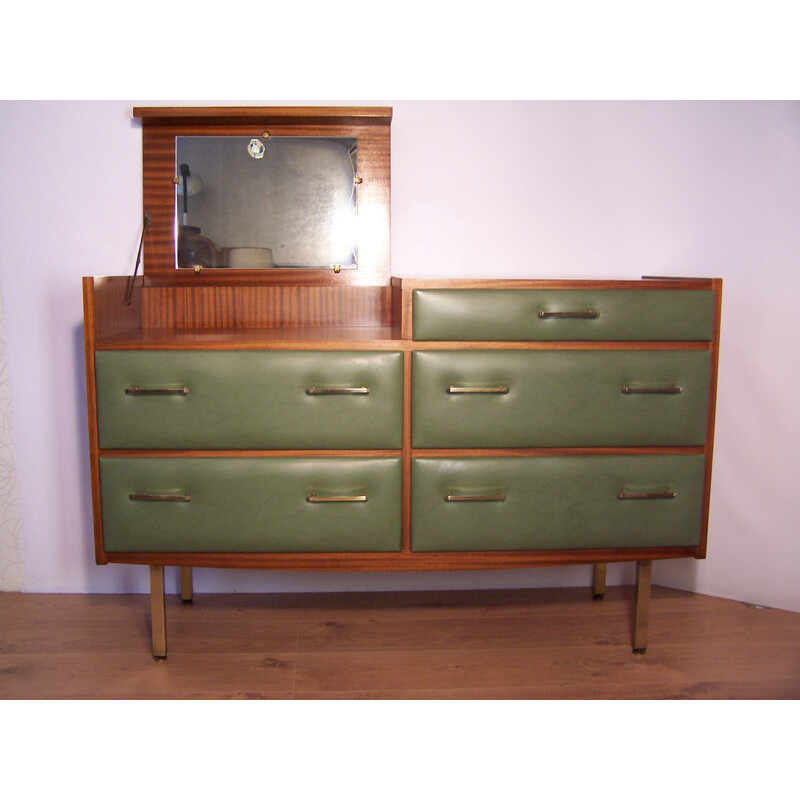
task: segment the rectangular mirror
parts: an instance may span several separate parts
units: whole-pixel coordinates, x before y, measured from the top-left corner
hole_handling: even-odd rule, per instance
[[[214,268],[219,269],[357,269],[357,238],[358,138],[349,137],[245,136],[176,136],[175,190],[176,266],[180,269]]]

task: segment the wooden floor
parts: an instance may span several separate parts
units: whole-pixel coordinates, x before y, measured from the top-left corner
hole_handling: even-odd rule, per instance
[[[609,587],[605,600],[593,601],[588,588],[432,592],[262,595],[197,595],[189,606],[173,595],[167,598],[168,660],[156,663],[150,655],[149,597],[141,595],[55,595],[0,593],[0,699],[251,698],[276,699],[654,699],[659,698],[800,699],[800,615],[653,586],[648,652],[638,656],[631,652],[632,587]]]

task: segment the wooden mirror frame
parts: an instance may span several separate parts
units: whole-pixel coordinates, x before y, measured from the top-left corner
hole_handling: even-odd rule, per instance
[[[134,118],[141,120],[143,145],[143,212],[149,222],[144,236],[143,265],[144,286],[223,285],[387,285],[390,280],[390,128],[392,109],[382,107],[138,107],[133,109]],[[263,137],[266,131],[276,136],[357,137],[359,142],[358,173],[363,182],[357,187],[360,225],[358,268],[341,270],[308,268],[248,270],[228,269],[178,270],[175,265],[175,216],[176,136],[240,136]]]

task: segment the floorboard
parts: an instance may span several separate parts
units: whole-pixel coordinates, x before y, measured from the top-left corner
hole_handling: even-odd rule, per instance
[[[141,595],[50,595],[0,593],[0,699],[521,699],[800,699],[800,614],[653,586],[648,652],[638,655],[631,653],[632,587],[609,587],[605,600],[593,600],[588,588],[380,593],[254,595],[199,595],[188,605],[172,594],[167,599],[168,660],[158,663],[151,658],[148,597]]]

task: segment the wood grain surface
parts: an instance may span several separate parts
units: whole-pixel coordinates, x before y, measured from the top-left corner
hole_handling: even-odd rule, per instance
[[[150,655],[147,595],[50,595],[0,593],[0,699],[187,698],[346,699],[800,699],[800,614],[653,586],[648,653],[634,656],[630,649],[632,586],[608,587],[605,601],[592,601],[588,576],[586,588],[387,593],[196,595],[193,605],[182,604],[177,593],[167,597],[168,660],[156,663]],[[177,578],[168,571],[168,590],[177,591]]]

